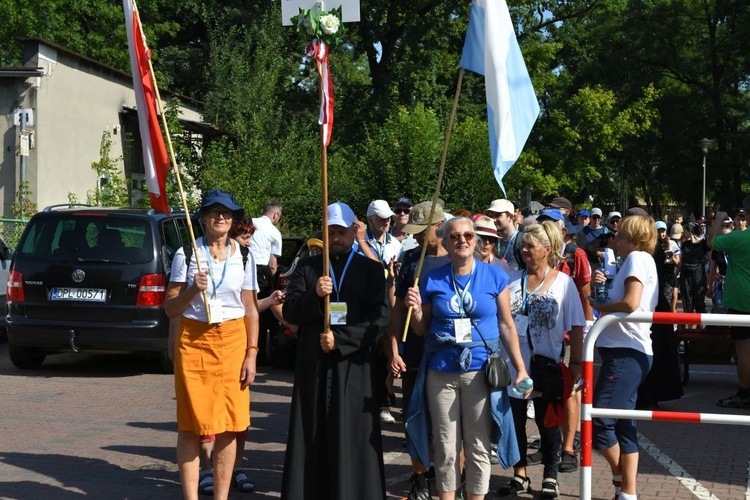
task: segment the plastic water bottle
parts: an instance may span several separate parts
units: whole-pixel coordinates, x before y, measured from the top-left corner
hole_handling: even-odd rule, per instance
[[[595,302],[600,305],[608,302],[608,282],[601,282],[603,283],[595,282]],[[607,266],[605,261],[601,261],[599,265],[599,270],[606,276],[608,275]]]
[[[533,388],[533,380],[527,377],[520,382],[517,386],[513,387],[509,390],[509,394],[514,397],[519,398],[523,398],[525,392]]]

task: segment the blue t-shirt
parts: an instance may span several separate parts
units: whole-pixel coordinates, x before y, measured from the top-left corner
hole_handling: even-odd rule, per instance
[[[420,287],[423,304],[431,304],[432,312],[430,335],[439,332],[448,333],[455,337],[454,320],[463,317],[472,319],[472,342],[483,342],[474,324],[478,326],[485,340],[496,339],[500,336],[497,303],[497,296],[507,288],[509,280],[508,275],[498,267],[475,260],[475,267],[472,273],[464,276],[453,276],[451,263],[431,271]],[[463,349],[459,343],[454,347],[442,350],[432,355],[428,364],[429,369],[446,372],[462,372],[459,362],[459,357]],[[471,349],[472,360],[468,371],[480,370],[488,356],[487,349],[483,345]],[[459,292],[463,294],[463,308],[459,307],[460,297]]]

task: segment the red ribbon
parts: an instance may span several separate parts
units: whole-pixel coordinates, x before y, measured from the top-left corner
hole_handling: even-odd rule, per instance
[[[319,119],[319,124],[323,126],[323,136],[324,144],[327,148],[331,139],[333,123],[334,97],[332,80],[330,74],[328,54],[329,50],[328,44],[323,39],[314,39],[308,46],[306,50],[306,57],[315,58],[318,72],[321,83],[321,101]]]

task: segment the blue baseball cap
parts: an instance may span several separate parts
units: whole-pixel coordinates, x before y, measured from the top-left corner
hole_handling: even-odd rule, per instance
[[[340,226],[350,228],[357,218],[351,208],[346,204],[342,202],[336,202],[329,205],[327,209],[327,222],[328,226]]]
[[[541,222],[546,219],[557,221],[564,220],[564,216],[560,210],[555,208],[549,208],[547,209],[543,209],[537,217],[537,222]]]
[[[414,205],[411,199],[407,197],[399,197],[393,205],[394,207],[399,206],[406,206],[411,207]]]
[[[221,205],[229,209],[233,212],[233,219],[241,219],[244,215],[244,209],[238,205],[234,196],[224,190],[218,189],[212,189],[206,191],[202,200],[200,212],[203,213],[210,207],[214,205]]]
[[[590,215],[591,215],[589,211],[584,209],[584,210],[579,211],[578,214],[579,217],[590,217]]]

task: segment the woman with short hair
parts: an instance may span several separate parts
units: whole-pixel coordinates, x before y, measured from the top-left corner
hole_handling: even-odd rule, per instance
[[[569,370],[573,383],[581,378],[581,367],[583,328],[586,322],[580,297],[575,283],[571,277],[555,269],[562,257],[563,239],[560,229],[555,222],[548,220],[542,223],[529,225],[524,230],[521,253],[526,269],[513,271],[510,277],[511,308],[519,337],[524,363],[531,368],[537,390],[543,391],[533,399],[535,420],[540,433],[543,473],[541,498],[552,499],[560,497],[557,478],[562,448],[561,422],[555,415],[547,416],[551,409],[564,413],[563,403],[571,396],[572,386],[565,395],[564,370]],[[497,493],[502,497],[513,496],[531,491],[531,482],[526,473],[527,461],[527,435],[526,430],[527,400],[511,396],[511,405],[520,456],[520,460],[514,465],[514,475],[507,485],[501,486]],[[556,402],[551,389],[543,387],[535,371],[537,365],[557,365],[560,378],[555,379],[561,400]],[[564,353],[565,331],[570,335],[570,359],[568,367],[561,365]]]
[[[646,323],[617,322],[603,329],[596,342],[602,361],[601,369],[594,387],[594,408],[635,409],[638,388],[650,370],[653,359],[650,325]],[[651,217],[636,215],[623,219],[614,241],[619,257],[624,260],[614,279],[609,294],[609,303],[597,304],[593,298],[589,299],[592,306],[601,314],[620,312],[626,313],[655,311],[658,301],[658,278],[656,266],[652,254],[658,241],[655,223]],[[600,450],[611,468],[616,496],[619,500],[635,500],[638,463],[638,437],[635,421],[631,419],[595,418],[593,422],[594,434],[594,449]],[[595,274],[595,281],[602,284],[606,281],[604,274],[597,270]]]
[[[407,431],[410,452],[423,463],[429,463],[426,439],[427,429],[414,430],[410,425],[422,410],[424,387],[432,425],[433,444],[435,451],[436,486],[441,500],[452,500],[460,486],[459,453],[462,448],[465,453],[465,471],[467,499],[482,500],[488,491],[491,472],[490,445],[493,424],[504,423],[498,454],[501,464],[510,465],[518,459],[506,389],[489,389],[485,380],[484,369],[491,351],[497,352],[501,340],[517,373],[515,385],[528,377],[519,347],[517,333],[511,316],[507,274],[498,268],[476,260],[474,256],[476,237],[471,219],[456,217],[446,222],[438,231],[451,262],[428,273],[420,288],[413,287],[408,290],[404,304],[413,308],[411,325],[417,335],[427,335],[424,354],[407,414]]]
[[[256,267],[251,255],[244,266],[240,247],[229,235],[233,220],[241,219],[244,211],[229,193],[216,189],[205,192],[199,215],[205,229],[204,236],[196,239],[196,248],[187,268],[184,251],[181,247],[175,255],[164,307],[169,318],[180,318],[181,326],[176,343],[174,364],[178,430],[177,457],[184,497],[192,500],[198,498],[200,436],[215,435],[214,454],[214,498],[227,498],[235,462],[237,434],[246,430],[250,423],[250,400],[248,388],[255,378],[258,347],[258,315]],[[196,270],[198,261],[201,265],[201,273]]]

